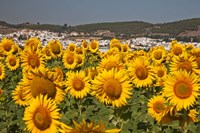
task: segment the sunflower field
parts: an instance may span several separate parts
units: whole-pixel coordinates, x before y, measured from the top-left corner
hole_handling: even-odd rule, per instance
[[[0,39],[0,133],[24,133],[28,132],[37,133],[130,133],[140,133],[144,132],[157,133],[191,133],[200,131],[200,126],[199,122],[200,118],[199,112],[200,108],[200,80],[200,48],[196,48],[193,44],[182,44],[175,40],[170,43],[170,50],[166,50],[163,46],[159,46],[151,47],[148,51],[142,50],[131,50],[127,44],[121,43],[119,39],[114,38],[110,42],[108,51],[102,53],[99,49],[99,42],[95,40],[88,42],[84,40],[80,46],[71,42],[67,47],[63,47],[59,40],[54,40],[50,41],[44,46],[39,39],[35,37],[25,41],[22,48],[11,39],[7,38]]]

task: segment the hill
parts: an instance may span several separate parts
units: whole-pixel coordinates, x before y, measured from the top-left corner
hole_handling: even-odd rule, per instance
[[[62,25],[42,24],[32,24],[28,22],[26,23],[14,25],[13,24],[9,24],[3,21],[0,21],[0,32],[1,34],[5,34],[5,29],[3,33],[1,27],[3,27],[7,29],[11,29],[11,31],[13,31],[26,28],[26,29],[41,30],[48,30],[54,32],[69,32],[67,33],[74,31],[79,32],[83,32],[92,34],[98,30],[108,30],[114,33],[116,34],[114,35],[124,34],[128,36],[140,35],[141,36],[192,36],[197,37],[200,35],[194,33],[199,33],[200,29],[200,28],[198,28],[200,25],[200,18],[192,18],[194,19],[189,19],[177,21],[173,22],[165,23],[154,24],[141,21],[118,22],[100,23],[89,24],[73,26],[69,26],[65,25],[61,26]],[[187,34],[183,34],[186,33],[187,31]],[[192,34],[189,33],[191,32]]]

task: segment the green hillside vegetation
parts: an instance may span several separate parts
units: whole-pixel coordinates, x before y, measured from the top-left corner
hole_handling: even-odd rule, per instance
[[[159,24],[154,24],[159,27],[161,28],[153,28],[152,31],[154,33],[168,33],[174,35],[178,35],[180,33],[185,31],[186,30],[197,30],[198,28],[199,25],[200,27],[200,18],[194,18],[196,19],[191,19],[178,21],[174,22]]]
[[[90,32],[88,33],[94,32],[98,30],[111,30],[109,31],[117,33],[132,34],[140,34],[144,32],[145,30],[145,28],[153,26],[153,24],[148,23],[140,21],[134,21],[130,22],[121,22],[105,23],[101,23],[91,24],[81,25],[73,27],[72,26],[70,30],[81,32]]]
[[[9,27],[13,28],[22,29],[24,28],[36,30],[48,30],[54,32],[73,32],[71,31],[83,32],[92,33],[98,30],[108,30],[115,33],[116,34],[129,34],[127,35],[136,34],[141,34],[148,35],[152,33],[162,34],[163,33],[169,34],[171,36],[175,36],[182,32],[186,30],[197,30],[198,26],[200,26],[200,18],[193,18],[195,19],[190,19],[173,22],[166,23],[154,24],[149,23],[140,21],[120,22],[99,23],[81,25],[73,26],[67,26],[67,24],[63,25],[64,26],[59,25],[45,24],[33,24],[27,23],[19,24],[15,25],[6,23],[7,22],[0,21],[0,25]]]

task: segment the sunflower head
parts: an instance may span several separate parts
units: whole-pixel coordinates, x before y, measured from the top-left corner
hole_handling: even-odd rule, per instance
[[[129,48],[128,44],[121,44],[121,51],[125,53],[128,53],[130,50],[130,46]]]
[[[81,47],[77,47],[76,52],[76,53],[81,55],[85,55],[85,50]]]
[[[170,49],[173,54],[173,55],[177,56],[181,55],[185,52],[185,48],[182,44],[176,43],[172,45],[171,44],[171,49]]]
[[[12,53],[14,50],[13,45],[15,44],[12,39],[3,38],[0,44],[0,49],[2,49],[2,50],[4,54],[4,55],[8,55]]]
[[[32,132],[56,132],[57,130],[57,123],[59,123],[58,120],[59,120],[61,115],[59,114],[59,110],[57,107],[56,103],[52,100],[47,98],[47,96],[39,95],[31,102],[30,106],[29,106],[25,109],[24,116],[23,121],[24,119],[26,126],[27,124],[27,129]]]
[[[130,91],[132,88],[131,84],[129,84],[130,82],[128,77],[127,76],[125,71],[124,70],[118,71],[115,69],[114,69],[107,71],[105,70],[100,73],[96,76],[92,82],[93,85],[91,94],[96,96],[100,101],[106,104],[112,104],[113,106],[120,107],[127,104],[126,99],[126,98],[130,98],[131,93]]]
[[[148,113],[151,117],[155,119],[156,119],[159,123],[162,119],[168,112],[169,111],[166,105],[166,101],[164,97],[159,95],[157,96],[155,96],[148,101]]]
[[[89,45],[89,49],[92,53],[96,53],[98,51],[99,47],[99,42],[97,40],[93,40]]]
[[[90,81],[88,77],[85,75],[84,71],[76,72],[69,71],[66,75],[67,77],[65,84],[66,86],[66,90],[65,90],[66,92],[71,94],[74,97],[78,99],[80,98],[81,99],[87,95],[89,93],[90,89],[90,85],[89,81]]]
[[[169,101],[172,105],[175,105],[178,111],[182,109],[187,109],[195,103],[196,99],[199,95],[199,85],[197,76],[193,73],[189,73],[186,71],[177,71],[167,77],[167,79],[164,84],[163,95],[167,97]]]
[[[62,60],[62,61],[65,67],[65,68],[70,69],[74,69],[77,63],[77,54],[74,52],[70,52],[67,50],[66,49],[63,55]]]
[[[67,50],[71,52],[75,52],[76,48],[76,45],[74,43],[70,43],[67,48]]]
[[[49,47],[45,46],[42,48],[42,53],[44,54],[45,60],[49,60],[53,57],[51,55],[51,51]]]
[[[61,43],[57,40],[53,40],[49,42],[48,42],[47,46],[48,48],[49,46],[52,57],[56,59],[57,57],[61,57],[62,53],[62,47]]]
[[[104,70],[104,69],[108,71],[109,70],[110,70],[114,68],[118,70],[124,69],[124,66],[121,61],[119,56],[117,55],[110,55],[112,56],[108,56],[102,59],[98,66],[98,70],[100,71]]]
[[[28,105],[28,101],[27,103],[25,97],[27,93],[26,92],[25,88],[24,88],[19,85],[14,89],[16,90],[13,90],[12,94],[13,96],[12,97],[16,104],[21,105],[19,106],[24,106]]]
[[[81,44],[81,47],[86,50],[88,50],[88,45],[89,45],[87,41],[85,40],[83,40]]]
[[[32,38],[29,38],[29,39],[25,41],[24,49],[27,50],[25,49],[30,49],[32,51],[36,51],[41,48],[41,44],[40,40],[36,37]]]
[[[16,56],[11,54],[12,55],[8,55],[6,58],[6,64],[11,71],[15,70],[19,67],[20,63],[20,59]]]
[[[152,64],[151,66],[150,64],[147,57],[139,57],[135,59],[135,60],[130,63],[129,64],[128,72],[132,79],[132,82],[138,87],[145,87],[152,84],[154,79],[155,79],[155,74],[153,68]]]
[[[164,48],[162,47],[158,47],[154,49],[151,53],[151,58],[155,63],[160,64],[161,64],[161,63],[164,59],[166,55],[166,52]]]
[[[26,88],[27,91],[26,92],[27,94],[25,98],[30,103],[31,100],[34,99],[41,94],[43,95],[47,95],[47,97],[53,99],[58,103],[60,103],[64,98],[64,93],[62,80],[58,78],[58,74],[57,76],[56,73],[50,70],[45,69],[41,72],[34,73],[32,72],[24,73],[22,81],[21,86],[22,87]]]

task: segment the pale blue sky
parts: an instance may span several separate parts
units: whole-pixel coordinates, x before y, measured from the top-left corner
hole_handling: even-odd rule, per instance
[[[35,23],[39,22],[42,24],[46,23],[51,24],[58,24],[62,25],[66,23],[66,24],[74,26],[75,25],[94,23],[103,22],[111,22],[134,21],[143,21],[153,23],[157,23],[170,22],[178,20],[194,18],[200,18],[200,0],[0,0],[0,20],[5,21],[12,24],[17,24],[25,22],[30,22]]]

